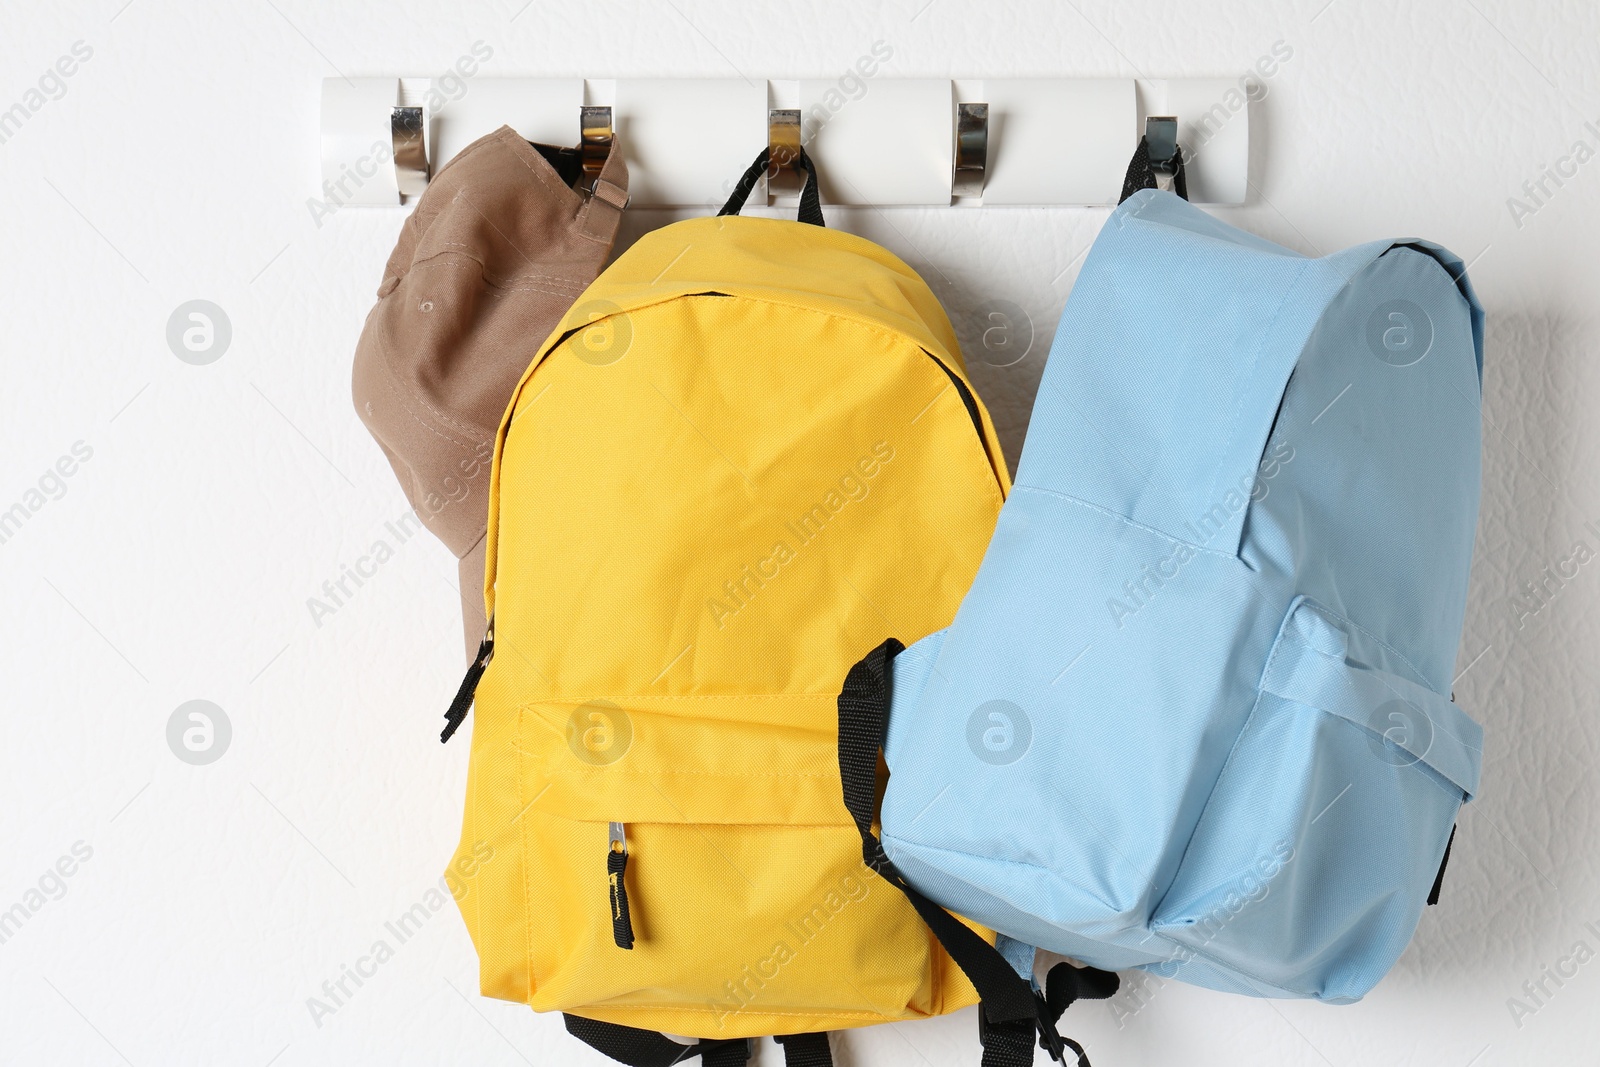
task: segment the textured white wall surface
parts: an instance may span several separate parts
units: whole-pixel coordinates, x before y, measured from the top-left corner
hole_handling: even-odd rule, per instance
[[[438,745],[439,717],[461,674],[454,559],[427,535],[398,543],[386,526],[408,507],[348,398],[351,354],[403,210],[353,208],[315,220],[319,90],[324,76],[441,73],[480,40],[493,49],[481,75],[836,77],[880,39],[892,43],[889,76],[1240,76],[1279,46],[1292,52],[1255,93],[1250,201],[1220,217],[1309,254],[1384,236],[1427,236],[1464,256],[1487,310],[1484,501],[1456,694],[1487,730],[1482,798],[1464,811],[1444,893],[1393,973],[1358,1006],[1256,1001],[1146,979],[1107,1003],[1078,1004],[1063,1025],[1105,1066],[1595,1063],[1600,1032],[1600,781],[1600,321],[1600,10],[1585,2],[1351,0],[750,2],[526,0],[321,4],[306,0],[115,0],[45,5],[6,0],[0,10],[0,111],[18,104],[0,146],[0,509],[24,508],[0,545],[0,663],[4,667],[0,873],[0,1064],[15,1065],[601,1064],[551,1017],[476,995],[476,957],[453,906],[441,909],[330,1015],[307,1006],[436,883],[459,833],[467,747]],[[947,305],[1014,463],[1051,332],[1105,209],[832,210],[829,222],[887,245],[919,270]],[[836,1046],[841,1064],[976,1064],[976,1020],[971,1013],[847,1034]],[[213,301],[232,325],[226,351],[205,366],[179,360],[167,343],[168,318],[189,300]],[[173,711],[192,699],[215,703],[232,729],[210,764],[180,761],[167,741]],[[395,554],[334,613],[316,619],[307,601],[381,539]],[[985,353],[987,313],[1011,304],[1031,319],[1032,348],[1015,332],[1009,354]],[[623,243],[674,215],[633,212]]]

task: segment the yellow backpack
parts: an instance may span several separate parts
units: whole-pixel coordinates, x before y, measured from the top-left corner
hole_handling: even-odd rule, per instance
[[[954,333],[932,292],[905,263],[866,239],[824,228],[810,159],[799,221],[736,216],[768,160],[762,153],[719,216],[680,222],[646,235],[596,280],[538,352],[517,388],[499,430],[492,472],[485,596],[491,631],[447,719],[446,740],[477,696],[463,834],[447,874],[480,958],[482,994],[566,1013],[570,1031],[624,1063],[666,1064],[697,1054],[714,1067],[745,1062],[754,1036],[782,1035],[791,1063],[828,1064],[827,1030],[940,1015],[978,1002],[978,993],[899,887],[863,865],[863,841],[840,792],[836,699],[849,668],[891,635],[919,637],[949,624],[981,561],[1010,482],[993,427],[967,381]],[[980,935],[946,916],[988,959],[979,985],[1012,982],[1010,1013],[989,1011],[989,1023],[1011,1022],[1038,999]]]

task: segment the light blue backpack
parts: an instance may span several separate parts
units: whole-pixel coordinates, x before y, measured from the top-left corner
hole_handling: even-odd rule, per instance
[[[1371,989],[1400,956],[1438,887],[1459,807],[1478,789],[1482,730],[1451,699],[1480,491],[1481,311],[1457,257],[1425,241],[1382,241],[1311,259],[1219,222],[1169,192],[1135,192],[1108,219],[1068,300],[1037,398],[1018,476],[981,569],[952,626],[905,649],[890,640],[853,669],[840,700],[843,773],[859,781],[880,737],[890,774],[881,809],[881,854],[868,834],[867,858],[944,907],[1003,933],[1000,948],[1021,974],[1031,974],[1034,945],[1107,970],[1135,968],[1238,994],[1352,1002]]]

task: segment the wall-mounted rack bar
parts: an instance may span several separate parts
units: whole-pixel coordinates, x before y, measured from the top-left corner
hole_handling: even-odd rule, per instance
[[[340,205],[395,205],[423,190],[431,173],[473,140],[505,124],[532,141],[583,147],[586,158],[602,158],[612,132],[622,139],[629,163],[632,204],[647,207],[707,207],[719,204],[762,144],[771,145],[775,162],[792,158],[798,143],[819,161],[824,202],[837,205],[1107,205],[1115,202],[1129,157],[1149,118],[1170,117],[1184,155],[1190,196],[1198,203],[1233,204],[1246,199],[1250,110],[1233,79],[857,79],[849,92],[836,80],[478,78],[439,86],[428,79],[391,78],[325,79],[322,102],[322,195]],[[769,182],[768,199],[781,202],[799,191],[793,175],[781,166]]]

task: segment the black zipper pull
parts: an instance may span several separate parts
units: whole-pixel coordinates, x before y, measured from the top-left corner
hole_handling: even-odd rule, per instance
[[[625,880],[628,852],[624,825],[619,822],[610,822],[609,827],[608,860],[607,865],[614,940],[619,948],[630,950],[634,947],[634,937]]]
[[[474,660],[467,670],[460,687],[445,715],[446,725],[440,736],[441,743],[447,742],[464,721],[472,705],[476,688],[493,654],[494,636],[494,620],[492,615],[488,621],[486,632]]]

